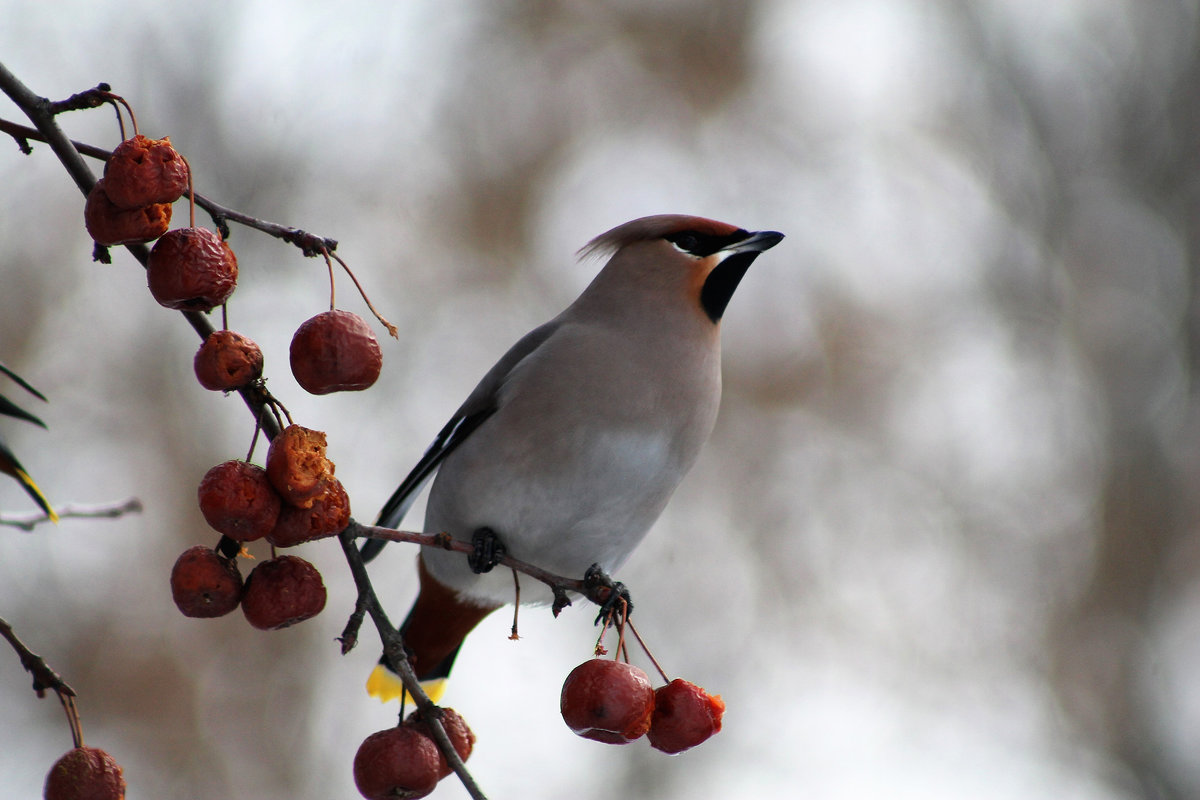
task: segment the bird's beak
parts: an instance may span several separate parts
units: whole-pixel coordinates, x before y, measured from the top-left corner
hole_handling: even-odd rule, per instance
[[[715,323],[720,320],[731,297],[747,270],[760,253],[776,245],[784,238],[783,234],[773,231],[763,231],[753,233],[715,254],[717,263],[705,279],[700,292],[700,303],[708,318]]]
[[[784,234],[774,231],[760,231],[752,233],[746,238],[727,248],[725,252],[731,254],[749,252],[759,253],[771,248],[784,239]]]

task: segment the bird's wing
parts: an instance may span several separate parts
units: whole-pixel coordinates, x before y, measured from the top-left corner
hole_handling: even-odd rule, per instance
[[[489,371],[434,439],[421,458],[385,504],[376,522],[378,526],[395,528],[399,525],[424,486],[433,475],[445,457],[464,441],[497,410],[499,390],[514,367],[543,344],[562,323],[557,319],[542,325],[522,337]],[[385,540],[369,539],[362,545],[361,552],[364,562],[374,558],[385,544]]]

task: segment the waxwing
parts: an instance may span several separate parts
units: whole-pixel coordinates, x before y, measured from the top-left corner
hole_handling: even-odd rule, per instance
[[[719,322],[732,295],[753,259],[783,239],[777,231],[750,232],[722,222],[686,215],[659,215],[633,220],[598,236],[580,251],[583,256],[611,256],[597,276],[568,309],[523,337],[488,371],[382,509],[377,525],[397,528],[425,483],[435,475],[428,499],[424,530],[471,542],[486,534],[513,557],[566,577],[581,577],[593,563],[610,573],[624,562],[662,511],[713,428],[721,393]],[[423,548],[418,558],[419,594],[400,630],[425,688],[436,701],[465,636],[489,613],[514,599],[513,577],[506,569],[477,574],[462,553]],[[402,696],[401,682],[382,659],[368,682],[368,692],[385,700]],[[521,602],[549,602],[552,594],[538,581],[521,592]],[[371,539],[361,548],[364,559],[374,558],[385,542]]]

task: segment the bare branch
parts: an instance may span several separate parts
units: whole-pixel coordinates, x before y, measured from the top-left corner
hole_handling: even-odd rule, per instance
[[[11,625],[0,617],[0,636],[7,640],[17,654],[23,667],[33,675],[33,689],[39,698],[44,698],[46,690],[54,691],[62,704],[67,715],[75,747],[83,746],[82,728],[74,699],[76,695],[75,691],[51,668],[42,657],[32,652],[16,635]]]
[[[139,498],[130,498],[119,502],[96,504],[83,504],[73,503],[64,505],[55,510],[60,520],[68,518],[118,518],[128,514],[139,513],[145,509]],[[37,525],[50,522],[50,518],[46,513],[35,512],[27,514],[0,513],[0,524],[32,532]]]

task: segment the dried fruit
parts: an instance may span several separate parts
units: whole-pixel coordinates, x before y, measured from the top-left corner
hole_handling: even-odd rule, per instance
[[[367,737],[360,746],[354,758],[353,769],[355,783],[361,794],[369,800],[392,800],[396,798],[421,798],[432,792],[439,779],[439,750],[428,736],[408,726],[399,726],[374,733]]]
[[[238,272],[236,257],[225,241],[214,231],[196,226],[170,230],[157,241],[150,252],[147,264],[147,275],[149,290],[159,304],[172,309],[207,311],[225,302],[235,289]]]
[[[612,744],[625,744],[644,735],[649,728],[654,707],[654,693],[648,677],[644,671],[627,663],[603,658],[594,658],[577,666],[568,676],[563,686],[560,698],[560,708],[564,721],[578,736]]]
[[[721,730],[721,723],[725,705],[719,695],[709,695],[703,688],[682,679],[676,679],[655,691],[655,704],[648,737],[651,746],[668,754],[678,753],[700,744]]]
[[[84,211],[86,229],[95,242],[104,246],[148,242],[161,236],[168,230],[172,213],[170,204],[152,204],[131,209],[123,209],[115,205],[106,193],[105,181],[101,178],[88,194]]]
[[[334,464],[325,457],[326,437],[324,433],[293,424],[288,426],[272,440],[268,453],[266,468],[271,483],[288,504],[304,508],[311,507],[316,498],[325,491],[327,482],[333,477]]]
[[[187,189],[189,172],[185,161],[171,144],[168,136],[158,141],[138,134],[116,146],[105,166],[104,176],[108,186],[108,196],[119,208],[132,209],[152,204],[175,202]]]
[[[303,322],[295,333],[290,346],[290,361],[293,374],[300,386],[310,393],[319,395],[339,391],[353,391],[366,389],[373,385],[380,374],[382,359],[379,344],[367,323],[358,315],[348,311],[332,310],[317,315]]]
[[[262,468],[244,461],[230,460],[211,468],[202,479],[197,492],[200,509],[209,525],[219,532],[241,542],[252,541],[263,537],[273,529],[280,513],[282,502]]]
[[[312,564],[296,556],[284,555],[258,564],[247,579],[242,602],[243,613],[250,625],[263,630],[277,630],[311,618],[323,610],[326,600],[326,591],[320,574]]]
[[[47,776],[44,787],[44,800],[122,800],[125,796],[126,784],[121,767],[109,754],[98,748],[82,746],[67,752],[53,766]]]
[[[199,382],[204,388],[215,391],[227,391],[240,388],[261,377],[264,361],[262,352],[256,343],[244,335],[228,330],[216,330],[208,336],[194,357],[194,370]]]
[[[441,708],[441,723],[460,759],[465,763],[471,754],[476,738],[461,715],[452,708]],[[419,708],[405,719],[404,725],[415,729],[432,739],[433,735],[429,723]],[[449,775],[453,771],[440,748],[438,752],[439,766],[439,780]]]
[[[222,616],[229,613],[239,605],[243,591],[243,580],[235,560],[224,557],[211,548],[203,546],[193,546],[180,555],[172,569],[170,581],[173,600],[184,616],[196,618],[210,618]]]
[[[277,547],[287,547],[337,534],[350,523],[350,508],[348,495],[340,481],[335,478],[329,478],[324,492],[314,500],[309,508],[301,508],[284,504],[273,529],[267,535],[267,540]]]

